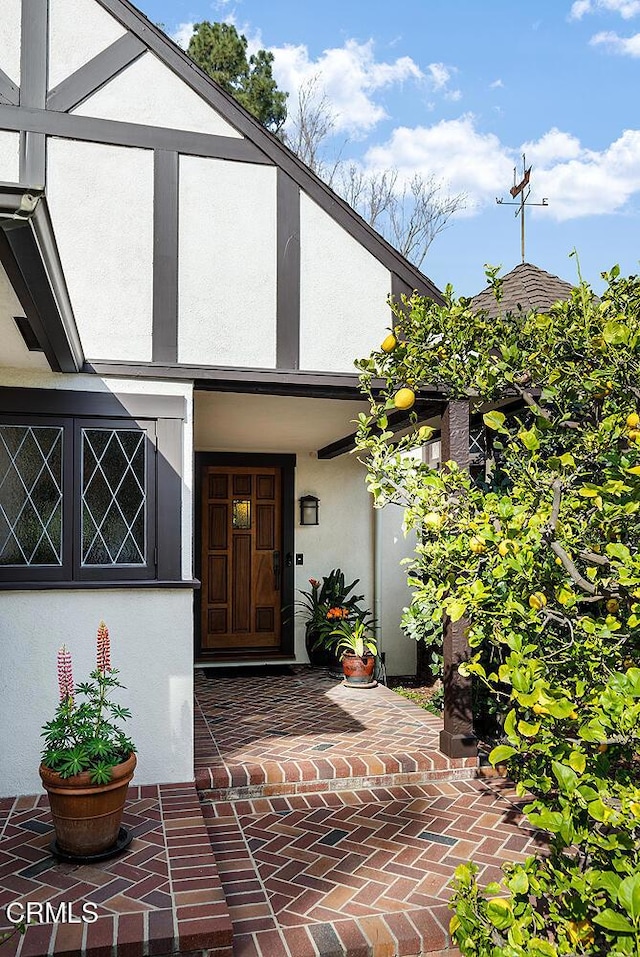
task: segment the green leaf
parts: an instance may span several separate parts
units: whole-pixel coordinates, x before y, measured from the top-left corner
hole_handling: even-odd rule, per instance
[[[536,451],[539,447],[539,440],[535,429],[529,430],[522,430],[518,433],[518,437],[529,451]]]
[[[495,410],[484,414],[483,417],[483,421],[486,427],[492,430],[504,433],[508,431],[504,426],[505,418],[506,418],[504,414]]]
[[[540,729],[540,722],[530,723],[520,719],[517,726],[518,732],[525,737],[535,737]]]
[[[635,933],[634,926],[622,915],[617,913],[609,908],[607,908],[593,918],[593,921],[606,929],[619,933]]]
[[[623,344],[628,340],[629,332],[629,327],[624,323],[617,320],[609,320],[603,327],[602,335],[604,339],[608,344],[617,345]]]
[[[640,918],[640,874],[636,874],[622,880],[618,889],[618,900],[633,920],[636,921]]]
[[[517,753],[517,749],[507,745],[500,745],[494,748],[493,748],[489,755],[489,761],[493,766],[504,762]]]
[[[522,869],[515,873],[507,883],[510,890],[516,894],[526,894],[529,888],[529,880],[526,872]]]
[[[514,920],[511,903],[509,899],[503,898],[492,898],[487,901],[486,910],[487,916],[490,922],[499,930],[504,930],[513,924]]]
[[[613,814],[612,809],[603,803],[601,799],[597,798],[596,800],[589,803],[587,807],[589,815],[597,821],[602,823],[606,823],[610,819]]]
[[[575,790],[578,784],[578,778],[576,772],[571,768],[557,761],[552,761],[552,770],[558,782],[560,789],[568,794],[572,794]]]
[[[570,467],[575,467],[575,461],[573,455],[568,452],[563,454],[559,458],[559,460],[563,466],[567,467],[572,466]]]
[[[630,561],[631,557],[630,550],[624,545],[618,542],[614,542],[607,544],[606,549],[607,556],[608,555],[615,558],[625,563]]]
[[[573,750],[568,758],[568,762],[571,768],[579,775],[583,774],[586,766],[586,757],[584,753],[579,751]]]
[[[445,610],[452,622],[456,622],[462,618],[466,611],[466,604],[458,600],[453,600],[448,603]]]
[[[532,937],[529,941],[528,953],[530,957],[558,957],[558,952],[555,946],[548,941],[537,937]]]

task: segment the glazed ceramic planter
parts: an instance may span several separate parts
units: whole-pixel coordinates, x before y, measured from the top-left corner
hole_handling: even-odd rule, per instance
[[[102,853],[115,845],[118,838],[128,787],[133,775],[136,764],[136,756],[132,753],[128,759],[112,769],[112,779],[106,784],[95,784],[91,782],[90,773],[86,772],[64,779],[56,772],[41,764],[39,771],[43,785],[48,794],[56,837],[57,848],[66,854],[81,857],[86,857]]]
[[[342,668],[346,683],[350,685],[371,685],[373,682],[373,677],[375,665],[375,658],[372,654],[368,653],[363,656],[358,656],[352,653],[345,653],[342,659]]]

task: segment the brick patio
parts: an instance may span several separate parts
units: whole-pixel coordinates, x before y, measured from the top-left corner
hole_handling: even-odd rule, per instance
[[[5,904],[14,901],[68,902],[97,904],[99,919],[93,924],[35,924],[2,945],[2,957],[43,957],[47,954],[90,957],[156,957],[180,953],[232,957],[454,957],[448,937],[450,880],[456,865],[471,858],[481,867],[483,882],[496,878],[504,860],[520,860],[536,848],[536,835],[522,822],[521,802],[501,779],[479,779],[476,760],[451,761],[436,751],[440,721],[384,687],[365,692],[348,690],[322,673],[299,667],[291,674],[258,679],[244,675],[196,679],[196,789],[192,783],[130,788],[124,823],[134,831],[134,842],[122,856],[106,863],[80,867],[56,862],[50,855],[51,821],[45,795],[0,800],[0,925],[5,920]]]

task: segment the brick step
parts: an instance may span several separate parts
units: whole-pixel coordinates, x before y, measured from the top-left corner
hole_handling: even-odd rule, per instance
[[[453,957],[459,953],[449,935],[451,879],[458,863],[471,859],[479,863],[481,883],[500,878],[503,860],[523,860],[535,847],[536,835],[520,818],[513,790],[505,783],[476,780],[464,781],[232,801],[214,801],[201,794],[202,809],[232,922],[235,957],[402,957]]]
[[[433,751],[422,752],[367,755],[359,757],[329,756],[325,753],[322,758],[235,764],[228,761],[208,767],[200,767],[195,770],[196,786],[199,792],[205,792],[210,799],[227,800],[313,793],[321,791],[348,791],[364,788],[398,786],[431,782],[469,780],[478,775],[478,760],[474,758],[452,759]]]

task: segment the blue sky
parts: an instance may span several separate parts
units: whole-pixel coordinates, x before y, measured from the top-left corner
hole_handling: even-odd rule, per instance
[[[329,148],[346,160],[356,160],[366,171],[395,167],[403,177],[434,174],[450,192],[467,194],[466,208],[433,243],[422,268],[440,288],[450,281],[458,294],[471,295],[485,286],[483,263],[502,264],[504,273],[520,262],[520,233],[513,207],[495,205],[496,196],[508,199],[515,165],[520,170],[523,150],[533,167],[531,201],[548,198],[548,208],[532,208],[527,217],[526,260],[573,282],[577,267],[568,254],[576,247],[583,276],[599,290],[601,271],[618,262],[625,274],[637,273],[640,254],[640,0],[538,0],[532,4],[505,0],[399,0],[394,4],[356,0],[324,0],[321,5],[291,0],[137,0],[144,13],[184,44],[194,21],[230,19],[248,38],[251,48],[263,46],[274,51],[276,77],[294,105],[299,86],[316,75],[335,116],[335,134]]]

